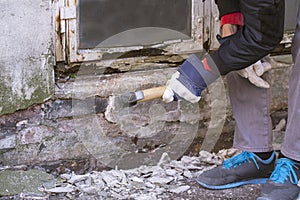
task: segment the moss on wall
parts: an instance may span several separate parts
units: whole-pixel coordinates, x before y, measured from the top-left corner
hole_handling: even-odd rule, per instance
[[[31,105],[43,102],[53,96],[54,92],[54,78],[53,67],[54,63],[53,32],[53,15],[51,7],[51,1],[39,0],[34,2],[25,0],[15,1],[9,1],[5,0],[0,2],[0,7],[6,8],[0,11],[2,18],[0,22],[1,27],[0,32],[0,115],[14,112],[17,110],[24,109]]]
[[[24,86],[21,91],[23,95],[19,96],[18,94],[13,94],[12,89],[10,85],[5,84],[3,80],[0,80],[0,99],[1,103],[0,108],[0,115],[14,112],[17,110],[24,109],[32,105],[37,103],[41,103],[48,99],[52,97],[54,93],[54,82],[51,80],[45,80],[45,77],[41,77],[41,76],[36,75],[32,77],[34,78],[28,78],[27,83],[28,81],[28,85],[24,85]],[[47,79],[53,79],[53,78],[50,74]],[[27,89],[30,88],[30,90]]]

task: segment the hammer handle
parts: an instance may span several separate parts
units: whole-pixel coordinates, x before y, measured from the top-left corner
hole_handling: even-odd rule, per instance
[[[144,98],[138,101],[139,102],[143,102],[151,100],[157,99],[162,97],[164,92],[166,88],[166,86],[161,86],[159,87],[151,88],[143,90],[142,91],[144,95]]]

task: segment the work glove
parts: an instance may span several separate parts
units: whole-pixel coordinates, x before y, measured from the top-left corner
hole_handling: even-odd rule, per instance
[[[238,74],[243,77],[248,79],[251,83],[258,87],[263,88],[270,88],[270,84],[261,77],[264,73],[268,71],[272,68],[270,63],[266,61],[262,61],[260,60],[255,63],[244,69],[238,71]]]
[[[244,69],[238,70],[238,74],[243,77],[248,79],[251,83],[258,87],[263,88],[270,88],[270,86],[268,82],[267,82],[261,77],[263,74],[271,69],[271,64],[264,59],[267,59],[269,57],[266,57],[261,60],[260,60]],[[219,36],[221,35],[217,35],[217,38],[220,44],[224,43],[231,35],[224,37]]]
[[[174,100],[184,99],[192,103],[196,103],[200,100],[202,91],[207,87],[207,85],[211,83],[219,77],[211,71],[204,68],[203,62],[194,54],[193,54],[187,58],[175,73],[172,75],[171,79],[167,81],[166,88],[162,98],[164,102],[168,103]]]

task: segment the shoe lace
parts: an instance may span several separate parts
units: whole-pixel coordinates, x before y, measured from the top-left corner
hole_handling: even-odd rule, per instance
[[[296,165],[296,163],[289,159],[285,158],[280,158],[282,159],[277,160],[275,169],[271,175],[270,178],[270,180],[276,183],[280,183],[283,184],[289,177],[290,182],[293,184],[297,184],[298,182],[297,174],[296,173],[294,169],[299,169]]]
[[[254,153],[249,152],[245,151],[243,151],[243,152],[235,156],[224,161],[222,167],[228,169],[233,168],[231,167],[235,168],[240,165],[246,162],[250,162],[251,159],[259,170],[259,167],[257,161],[256,161]]]

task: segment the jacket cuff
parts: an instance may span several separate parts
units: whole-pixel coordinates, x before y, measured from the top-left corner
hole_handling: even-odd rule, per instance
[[[227,14],[221,17],[220,25],[221,27],[225,24],[232,24],[240,26],[243,26],[244,24],[243,16],[241,12],[237,12],[233,13]]]
[[[224,66],[226,66],[224,62],[219,54],[219,51],[215,51],[211,53],[210,56],[212,60],[213,63],[212,66],[216,66],[217,69],[220,74],[221,75],[225,75],[230,72],[230,69],[224,68]]]

